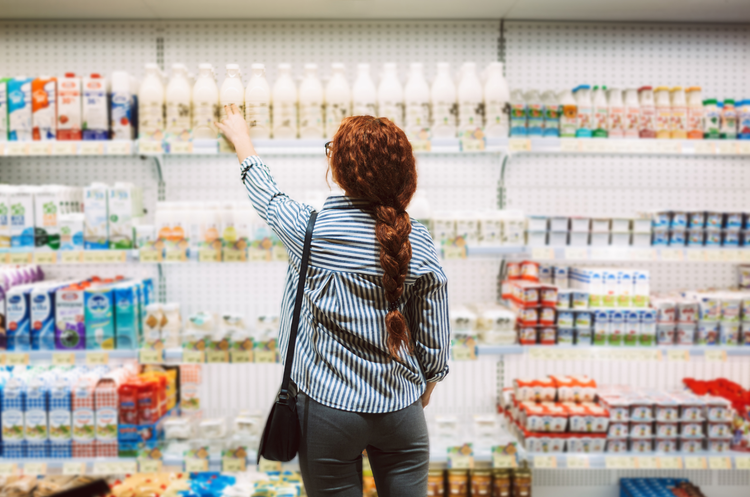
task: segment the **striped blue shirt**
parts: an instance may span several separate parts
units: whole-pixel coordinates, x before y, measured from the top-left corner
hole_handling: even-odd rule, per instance
[[[439,263],[433,240],[425,226],[412,219],[410,239],[413,253],[399,308],[406,318],[414,346],[414,355],[402,354],[402,362],[392,360],[388,351],[385,320],[388,304],[382,284],[383,271],[379,261],[379,244],[375,235],[375,219],[366,211],[367,201],[344,196],[331,196],[320,211],[315,226],[291,378],[300,389],[317,402],[341,410],[370,413],[393,412],[409,406],[423,394],[426,382],[440,381],[448,372],[450,333],[446,277]],[[297,202],[280,192],[267,166],[256,156],[250,156],[241,164],[245,186],[256,210],[284,243],[290,259],[282,303],[279,342],[280,356],[285,359],[307,223],[314,207]]]

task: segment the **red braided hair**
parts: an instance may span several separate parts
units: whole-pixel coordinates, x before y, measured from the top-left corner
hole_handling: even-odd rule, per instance
[[[376,221],[376,236],[380,244],[380,262],[384,271],[383,282],[389,307],[386,319],[388,349],[393,358],[398,359],[401,348],[405,346],[409,353],[413,353],[410,335],[405,317],[398,309],[412,253],[409,237],[411,230],[411,222],[406,210],[416,189],[417,183],[416,165],[411,145],[404,132],[388,119],[368,116],[345,117],[333,139],[330,163],[334,181],[350,196],[370,201],[374,208],[373,215]]]

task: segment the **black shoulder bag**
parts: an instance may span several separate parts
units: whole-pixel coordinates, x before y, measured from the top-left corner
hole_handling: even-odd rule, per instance
[[[262,455],[265,460],[287,462],[293,459],[298,452],[300,440],[300,427],[296,407],[296,392],[290,391],[290,380],[305,284],[313,230],[318,212],[312,211],[307,227],[300,269],[299,278],[286,358],[283,379],[279,393],[269,415],[262,435],[258,452],[258,464]]]

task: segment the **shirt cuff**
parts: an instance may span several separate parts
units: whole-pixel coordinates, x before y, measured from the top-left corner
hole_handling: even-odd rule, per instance
[[[259,156],[255,155],[247,157],[240,165],[240,170],[243,175],[246,171],[254,166],[258,165],[262,166],[263,163]]]
[[[440,372],[434,375],[433,375],[425,380],[427,383],[438,382],[442,381],[447,375],[449,372],[449,366],[446,365],[444,369]]]

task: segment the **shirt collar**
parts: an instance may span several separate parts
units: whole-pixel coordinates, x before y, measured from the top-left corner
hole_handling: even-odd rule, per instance
[[[367,200],[340,195],[329,196],[324,204],[323,209],[366,209],[371,206],[371,202]]]

